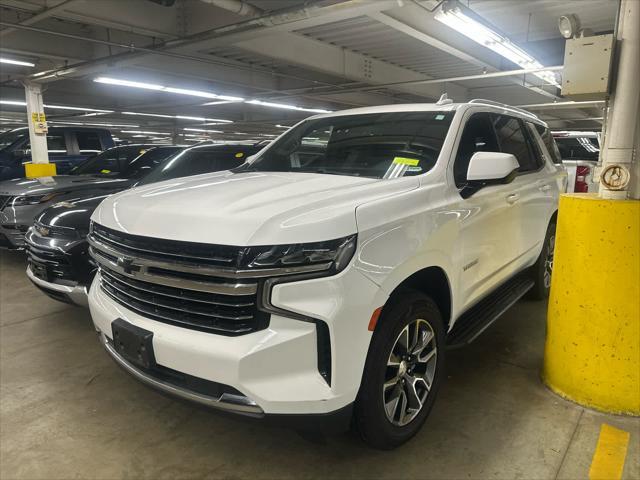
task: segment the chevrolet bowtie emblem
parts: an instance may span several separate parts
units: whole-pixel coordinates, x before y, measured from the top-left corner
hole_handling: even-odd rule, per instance
[[[119,267],[123,269],[126,274],[131,274],[140,270],[140,266],[133,264],[134,260],[130,258],[124,257],[119,257],[116,262]]]

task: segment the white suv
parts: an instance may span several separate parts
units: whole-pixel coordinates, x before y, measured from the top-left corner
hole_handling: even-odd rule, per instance
[[[177,179],[130,190],[107,198],[92,216],[91,251],[100,268],[89,294],[90,311],[102,342],[115,361],[141,381],[171,394],[210,406],[250,416],[312,422],[322,428],[352,419],[366,442],[380,448],[392,448],[414,436],[427,417],[444,376],[445,349],[471,341],[524,293],[544,299],[549,289],[558,196],[566,188],[566,172],[553,163],[539,132],[547,126],[530,113],[485,101],[462,103],[396,105],[340,111],[303,120],[237,170]]]

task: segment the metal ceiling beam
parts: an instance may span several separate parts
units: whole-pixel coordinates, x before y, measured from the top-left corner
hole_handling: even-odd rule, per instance
[[[26,25],[24,26],[32,25],[51,16],[69,6],[78,0],[64,0],[52,7],[42,9],[42,10],[29,18],[18,23],[21,25]],[[6,28],[1,30],[0,31],[0,37],[6,36],[8,34],[15,31],[15,28]]]
[[[453,46],[450,42],[445,42],[383,12],[374,12],[367,15],[371,18],[381,23],[428,45],[468,63],[492,71],[499,70],[496,66],[490,63]],[[528,88],[541,95],[551,98],[559,98],[554,94],[536,86],[533,84],[525,82],[523,87]],[[416,14],[423,16],[425,15],[425,9],[421,11],[416,10]],[[405,11],[412,7],[410,4]],[[520,83],[516,79],[514,82]]]

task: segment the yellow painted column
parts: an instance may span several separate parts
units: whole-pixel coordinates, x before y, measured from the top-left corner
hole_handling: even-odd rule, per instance
[[[605,200],[591,194],[565,194],[560,199],[556,238],[554,265],[549,305],[544,363],[542,375],[545,383],[555,392],[564,397],[586,406],[607,412],[640,415],[640,200]]]

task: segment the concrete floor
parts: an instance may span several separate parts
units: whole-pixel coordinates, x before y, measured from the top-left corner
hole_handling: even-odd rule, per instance
[[[353,434],[345,434],[320,443],[304,440],[294,432],[228,418],[168,399],[134,381],[113,363],[98,344],[87,311],[50,300],[33,287],[24,276],[25,260],[21,254],[0,253],[0,477],[4,479],[23,478],[296,478],[433,478],[446,479],[478,478],[574,479],[587,477],[602,422],[632,432],[623,479],[640,479],[640,419],[599,414],[561,399],[549,392],[540,381],[546,305],[540,302],[520,302],[472,346],[448,356],[448,379],[426,424],[414,440],[394,452],[368,450]]]

